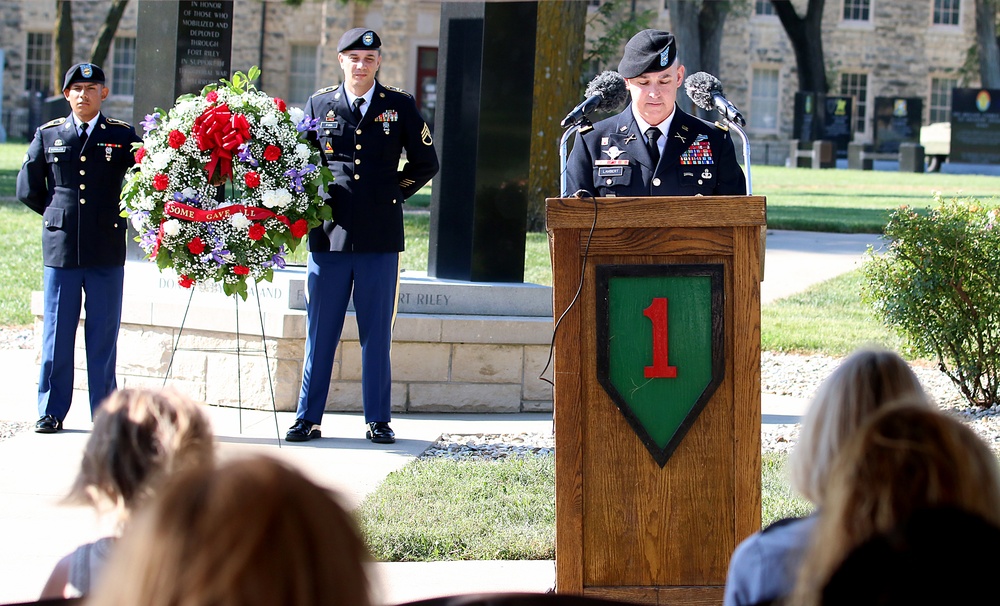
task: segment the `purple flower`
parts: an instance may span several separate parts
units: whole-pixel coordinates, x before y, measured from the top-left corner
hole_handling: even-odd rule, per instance
[[[312,118],[307,115],[296,125],[297,131],[301,133],[307,131],[313,131],[318,130],[319,118]]]
[[[157,112],[153,112],[155,113],[145,115],[145,119],[139,123],[143,126],[145,132],[149,132],[158,128],[159,124],[160,114]]]
[[[284,175],[292,180],[292,189],[297,193],[301,193],[305,190],[302,182],[302,178],[316,170],[316,165],[308,164],[301,170],[297,170],[293,168],[286,171]]]
[[[242,162],[248,164],[253,167],[257,167],[258,163],[253,157],[250,152],[250,147],[249,143],[244,143],[238,147],[237,158]]]

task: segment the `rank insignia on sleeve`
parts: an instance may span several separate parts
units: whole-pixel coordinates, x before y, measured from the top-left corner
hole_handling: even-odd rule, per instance
[[[424,122],[423,128],[421,132],[421,140],[424,145],[429,146],[433,144],[432,136],[428,125]]]

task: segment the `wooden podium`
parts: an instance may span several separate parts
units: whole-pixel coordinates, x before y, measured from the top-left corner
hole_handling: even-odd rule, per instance
[[[547,221],[554,279],[555,347],[556,538],[556,591],[649,604],[721,604],[729,557],[740,540],[760,528],[760,295],[762,235],[766,220],[766,199],[754,196],[703,197],[547,199]],[[694,396],[659,397],[633,404],[630,399],[661,385],[661,394],[687,393],[670,389],[701,371]],[[677,414],[674,400],[692,409],[667,436],[660,420]],[[686,284],[696,284],[707,296],[688,298]],[[626,288],[633,278],[640,280],[636,291]],[[696,332],[689,338],[682,333],[690,324]],[[663,299],[659,308],[649,301]]]

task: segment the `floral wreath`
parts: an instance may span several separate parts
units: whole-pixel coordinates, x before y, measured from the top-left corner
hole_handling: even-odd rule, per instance
[[[169,111],[157,108],[141,123],[145,131],[143,142],[135,146],[136,165],[128,173],[122,196],[123,211],[139,234],[135,240],[160,269],[174,268],[180,285],[188,289],[198,282],[219,281],[227,295],[237,294],[247,299],[247,279],[271,281],[274,267],[284,268],[286,254],[293,252],[310,229],[333,217],[321,194],[334,176],[319,161],[318,151],[305,138],[308,131],[316,129],[317,120],[305,115],[302,110],[257,90],[252,83],[261,73],[255,66],[246,75],[236,71],[231,80],[208,85],[198,94],[181,95]],[[228,181],[229,196],[221,195]]]

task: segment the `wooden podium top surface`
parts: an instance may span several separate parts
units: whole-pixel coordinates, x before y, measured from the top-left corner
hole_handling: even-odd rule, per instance
[[[550,198],[546,200],[546,225],[548,230],[559,229],[589,229],[594,225],[595,201],[597,212],[597,228],[648,227],[706,227],[766,225],[766,199],[762,196],[680,196],[676,197],[644,197],[622,198],[613,197],[591,198]]]

